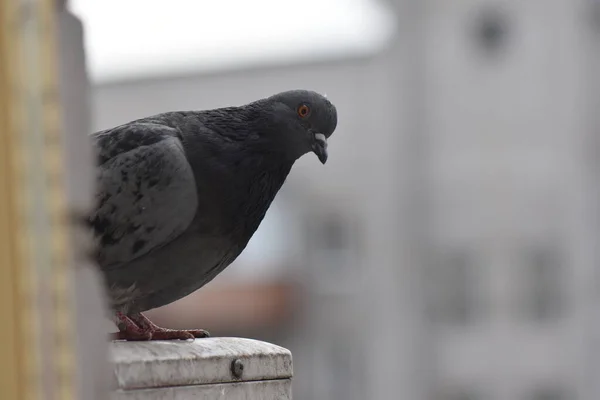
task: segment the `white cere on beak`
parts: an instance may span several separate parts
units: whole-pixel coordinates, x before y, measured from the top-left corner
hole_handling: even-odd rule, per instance
[[[316,140],[322,143],[327,143],[327,139],[325,135],[322,133],[316,133],[314,136]]]

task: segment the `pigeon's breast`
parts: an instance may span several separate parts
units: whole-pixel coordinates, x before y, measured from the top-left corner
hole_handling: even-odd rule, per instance
[[[139,312],[162,306],[180,299],[195,291],[208,283],[237,258],[244,248],[227,237],[202,235],[197,230],[189,229],[183,235],[166,245],[117,269],[105,272],[114,308],[129,312]],[[123,296],[124,290],[127,295]]]

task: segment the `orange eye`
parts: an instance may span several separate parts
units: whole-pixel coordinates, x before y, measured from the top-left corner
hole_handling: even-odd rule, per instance
[[[310,114],[310,109],[307,105],[303,104],[304,105],[300,105],[297,110],[298,115],[303,118],[308,116],[309,112]]]

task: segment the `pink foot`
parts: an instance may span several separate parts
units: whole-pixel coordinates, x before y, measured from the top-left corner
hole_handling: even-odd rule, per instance
[[[207,331],[198,329],[192,330],[178,330],[163,328],[156,325],[141,313],[136,313],[128,316],[119,312],[115,314],[120,332],[113,334],[113,340],[120,340],[142,341],[153,340],[187,340],[197,338],[205,338],[210,336]]]

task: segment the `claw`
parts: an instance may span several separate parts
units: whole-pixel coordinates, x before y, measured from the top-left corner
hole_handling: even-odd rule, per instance
[[[194,336],[196,338],[208,338],[210,337],[210,333],[208,331],[200,329],[195,329],[197,330],[186,330],[186,332],[188,332]]]
[[[153,332],[151,340],[192,340],[196,337],[190,333],[182,330],[170,330],[164,329],[166,330],[158,330]]]

